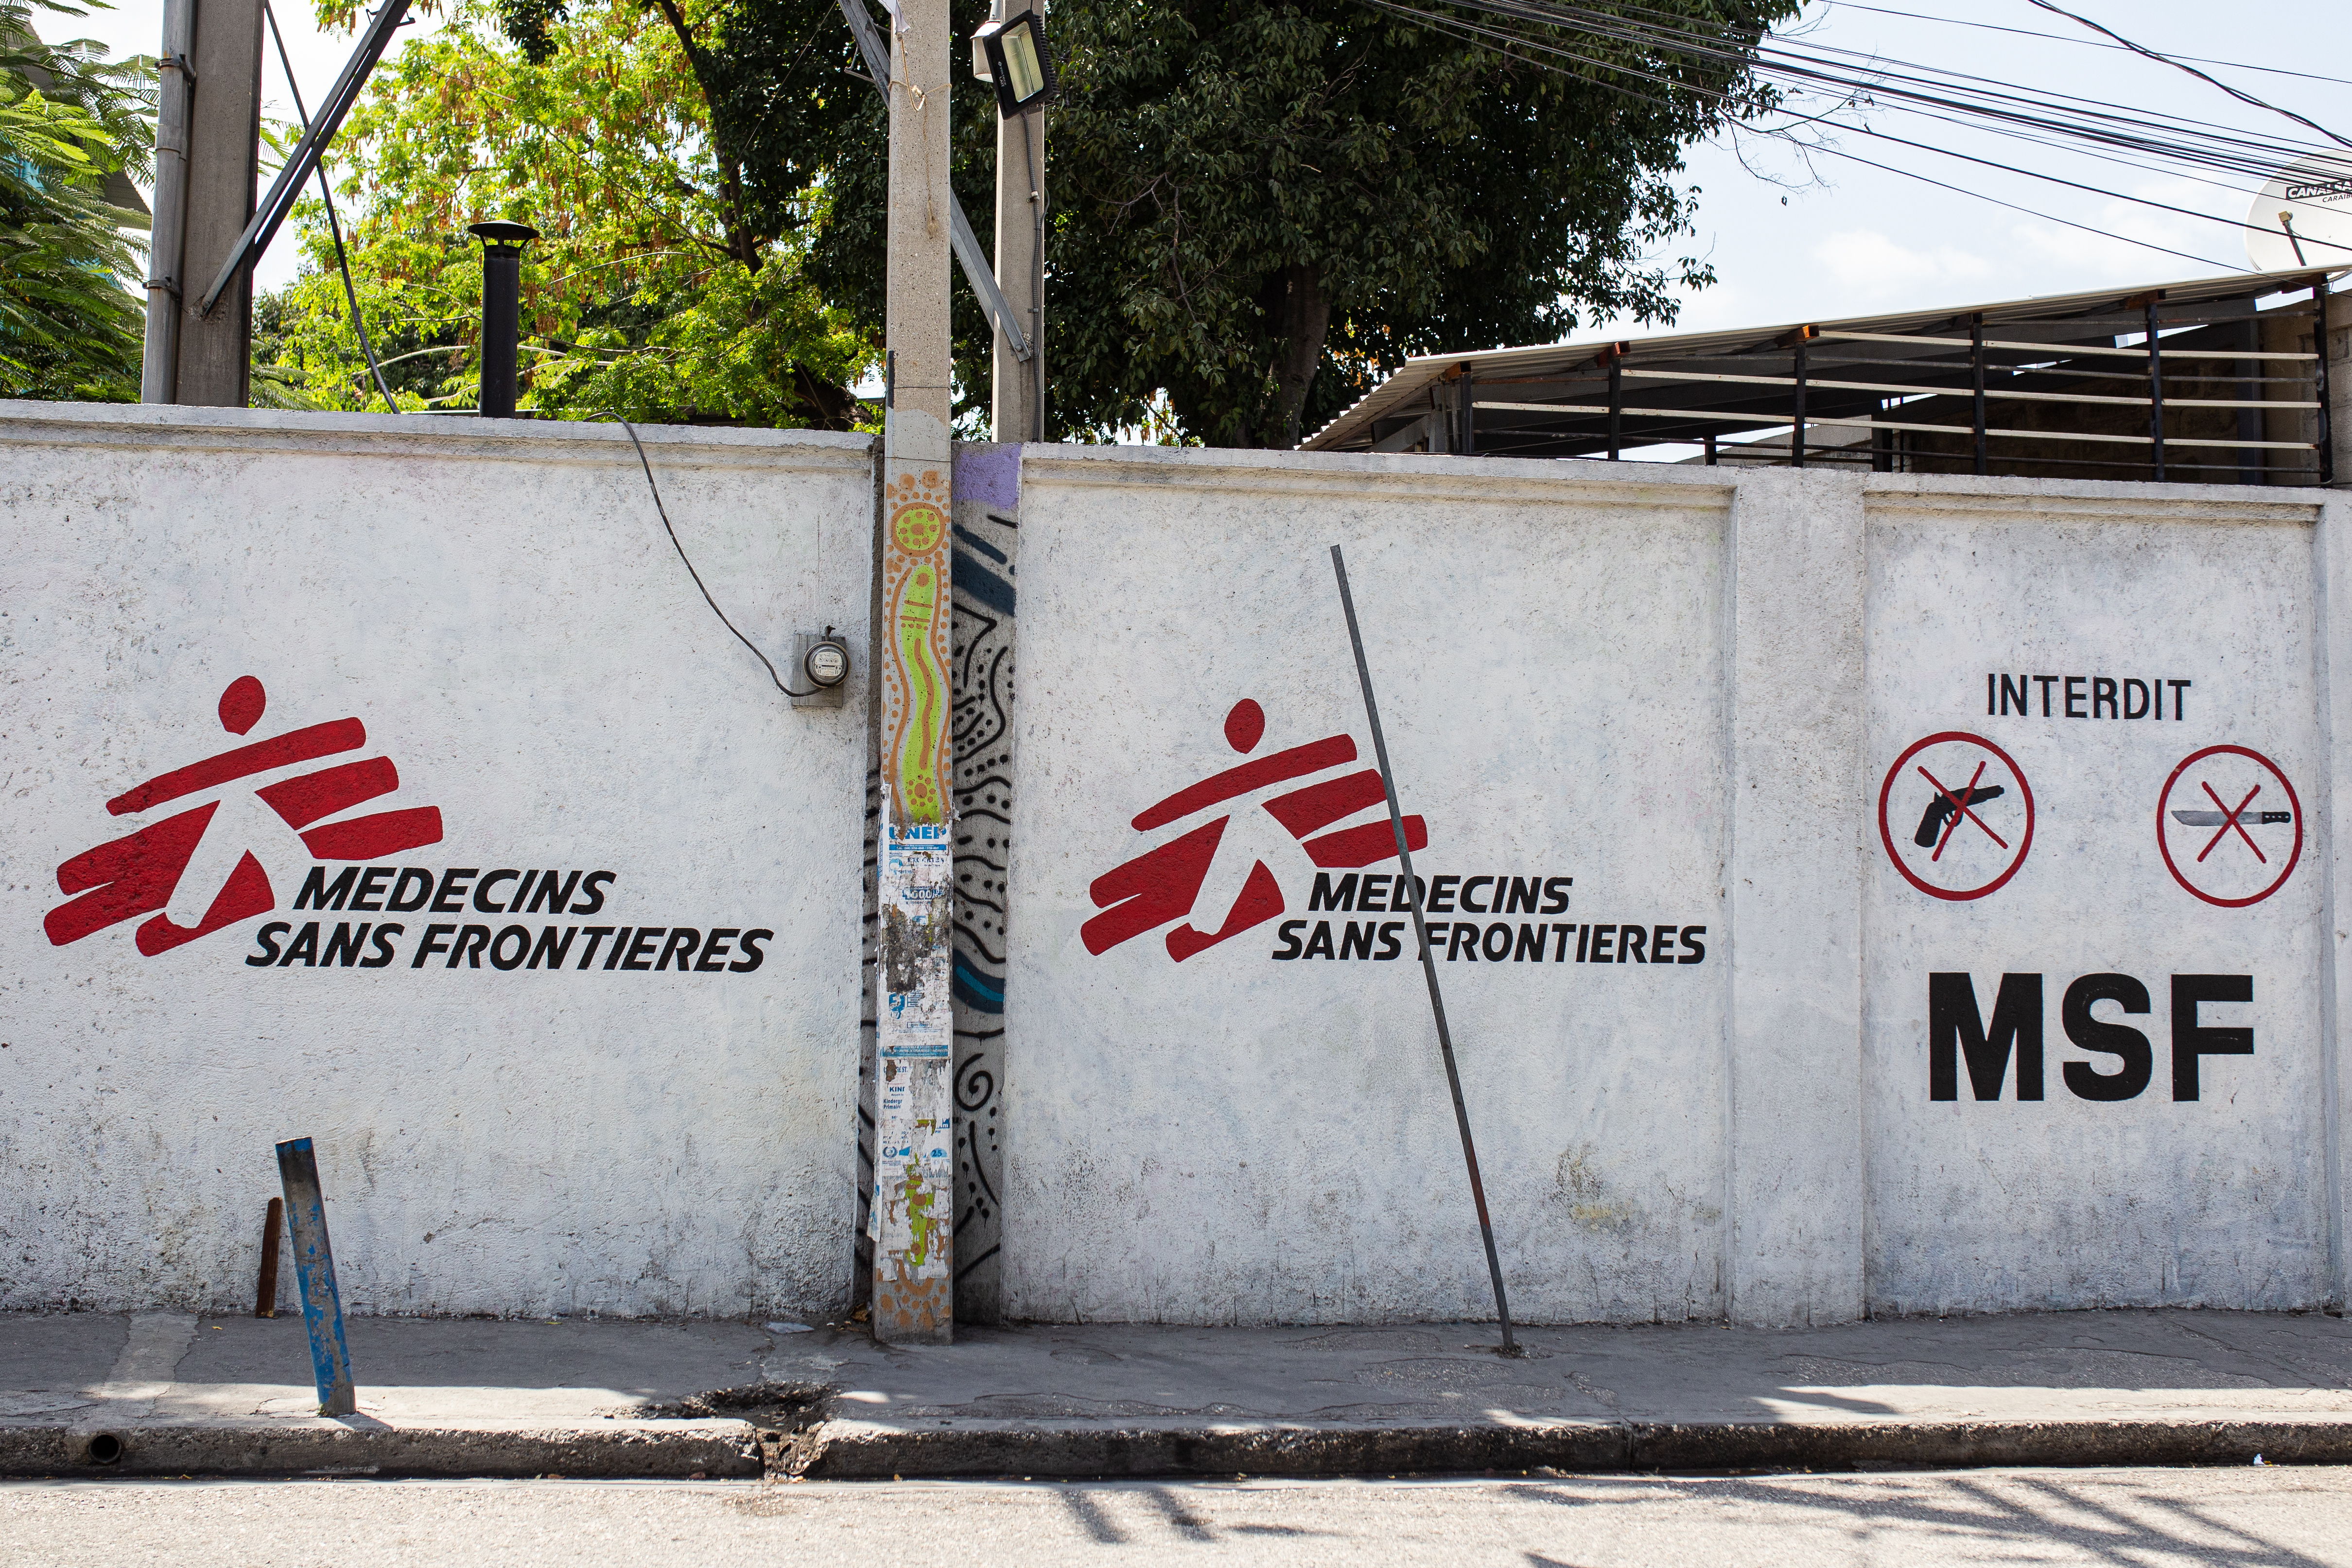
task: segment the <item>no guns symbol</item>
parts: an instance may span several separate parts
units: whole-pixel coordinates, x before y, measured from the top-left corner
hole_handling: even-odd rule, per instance
[[[1878,824],[1883,844],[1895,867],[1914,888],[1938,900],[1965,901],[1985,897],[2007,883],[2022,865],[2032,842],[2035,811],[2031,787],[2012,758],[1988,740],[1958,731],[1931,734],[1907,748],[1887,771],[1878,804]]]

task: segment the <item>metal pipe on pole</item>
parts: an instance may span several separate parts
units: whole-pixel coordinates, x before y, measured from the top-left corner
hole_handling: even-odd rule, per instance
[[[242,407],[248,404],[251,349],[251,279],[247,273],[221,293],[210,313],[197,309],[199,290],[238,246],[238,237],[254,211],[257,184],[264,23],[262,0],[193,0],[184,216],[178,256],[167,258],[180,289],[169,402],[187,405]]]
[[[185,224],[188,179],[187,153],[194,84],[190,54],[194,47],[194,0],[165,0],[159,64],[160,76],[144,345],[142,356],[141,402],[164,405],[174,401],[182,285],[181,266]]]

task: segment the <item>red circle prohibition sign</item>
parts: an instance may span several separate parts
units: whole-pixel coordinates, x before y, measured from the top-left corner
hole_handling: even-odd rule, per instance
[[[1889,769],[1883,783],[1878,805],[1878,825],[1883,844],[1896,869],[1915,888],[1931,897],[1950,901],[1969,901],[1985,897],[2003,887],[2023,865],[2032,841],[2035,819],[2033,796],[2023,772],[2008,753],[1987,739],[1965,731],[1943,731],[1928,735],[1907,748]],[[2018,785],[2025,812],[2025,828],[2005,868],[1989,883],[1972,889],[1954,889],[1937,886],[1916,874],[1898,851],[1888,824],[1889,801],[1895,784],[1913,758],[1928,748],[1945,742],[1960,742],[1982,748],[2006,766]],[[1957,829],[1958,816],[1955,815],[1953,826]]]
[[[2157,811],[2157,826],[2159,850],[2169,871],[2181,887],[2203,901],[2222,908],[2243,908],[2268,899],[2284,884],[2297,865],[2304,842],[2304,821],[2298,795],[2282,770],[2259,752],[2233,744],[2218,744],[2197,751],[2182,761],[2168,778],[2159,795]],[[2166,812],[2174,788],[2189,768],[2207,758],[2225,754],[2250,759],[2275,777],[2286,795],[2295,833],[2293,848],[2278,876],[2257,892],[2243,898],[2221,898],[2200,889],[2185,875],[2171,855],[2165,828]],[[2233,813],[2222,802],[2225,822],[2221,834],[2227,835],[2245,807],[2245,802]]]

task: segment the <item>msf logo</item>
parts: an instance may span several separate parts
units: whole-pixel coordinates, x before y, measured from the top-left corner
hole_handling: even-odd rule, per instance
[[[1262,822],[1256,813],[1227,809],[1098,877],[1088,891],[1102,912],[1085,922],[1079,934],[1088,952],[1096,955],[1173,921],[1182,921],[1165,936],[1166,951],[1179,963],[1282,914],[1286,907],[1281,887],[1264,858],[1253,858],[1243,884],[1213,930],[1203,931],[1192,921],[1222,844],[1239,818],[1245,833]],[[1319,779],[1262,801],[1264,814],[1302,847],[1315,867],[1335,869],[1373,866],[1398,856],[1393,827],[1384,813],[1385,792],[1377,769],[1365,769]],[[1138,833],[1152,833],[1274,786],[1330,771],[1358,760],[1357,744],[1346,734],[1336,734],[1227,768],[1170,795],[1137,815],[1130,824]],[[1266,721],[1260,703],[1246,698],[1234,705],[1224,721],[1224,737],[1234,752],[1255,752]],[[1407,846],[1417,852],[1429,842],[1423,817],[1403,817]],[[1375,806],[1384,807],[1378,820],[1327,832],[1332,826]]]
[[[276,907],[276,895],[261,862],[243,840],[215,846],[205,858],[226,866],[229,854],[239,856],[205,903],[177,910],[193,921],[173,918],[181,888],[221,806],[258,801],[298,835],[311,858],[326,861],[365,861],[437,843],[444,837],[440,812],[435,807],[382,811],[327,823],[324,818],[398,790],[398,772],[385,756],[352,761],[278,779],[244,793],[221,786],[363,748],[367,732],[354,716],[320,723],[236,747],[155,776],[106,803],[115,816],[134,816],[206,794],[215,797],[69,858],[57,868],[59,890],[73,897],[49,912],[43,924],[52,944],[61,946],[138,916],[152,915],[135,931],[137,950],[152,957]],[[229,684],[218,702],[222,729],[241,737],[258,724],[268,702],[261,682],[248,675]],[[197,879],[192,899],[203,900],[217,866]]]

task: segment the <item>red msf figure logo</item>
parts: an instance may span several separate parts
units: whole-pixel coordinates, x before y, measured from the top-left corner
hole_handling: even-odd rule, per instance
[[[219,806],[215,799],[76,856],[57,868],[60,891],[76,896],[47,915],[44,927],[53,945],[64,945],[136,916],[152,914],[136,931],[137,951],[151,957],[276,907],[274,891],[260,862],[247,849],[195,926],[179,925],[164,913]],[[295,831],[316,860],[362,861],[438,843],[444,834],[436,807],[381,812],[313,827],[310,824],[398,789],[399,776],[389,758],[378,757],[332,766],[259,787],[254,793]],[[358,718],[344,718],[238,747],[154,777],[107,803],[108,812],[118,816],[138,813],[249,776],[362,748],[367,738]],[[228,685],[217,709],[224,730],[242,737],[258,722],[268,702],[261,682],[248,675]]]
[[[1089,894],[1102,912],[1081,927],[1082,942],[1094,955],[1175,920],[1187,920],[1164,939],[1171,959],[1181,962],[1281,914],[1286,908],[1281,888],[1263,859],[1255,860],[1237,898],[1213,933],[1202,931],[1188,921],[1233,816],[1228,812],[1106,873],[1090,884]],[[1367,769],[1307,785],[1264,802],[1264,809],[1303,847],[1316,867],[1350,869],[1374,865],[1398,855],[1392,825],[1387,820],[1307,837],[1386,799],[1379,771]],[[1356,743],[1340,733],[1254,760],[1204,779],[1145,809],[1131,820],[1137,832],[1150,832],[1255,791],[1357,761]],[[1249,754],[1261,741],[1266,719],[1257,701],[1244,698],[1231,710],[1224,722],[1225,738],[1235,752]],[[1415,851],[1427,847],[1426,822],[1418,815],[1403,817],[1407,845]]]

